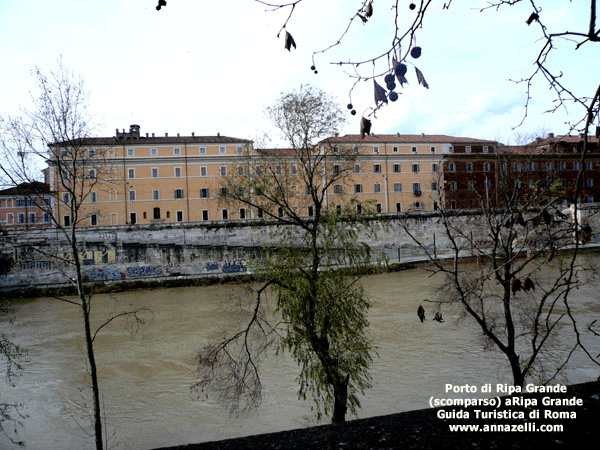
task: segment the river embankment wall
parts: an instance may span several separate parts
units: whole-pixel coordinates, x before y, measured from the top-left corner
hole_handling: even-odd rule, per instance
[[[98,283],[111,283],[124,281],[159,280],[251,274],[266,256],[271,248],[279,243],[283,225],[266,221],[238,221],[193,223],[140,225],[80,228],[77,233],[78,247],[82,257],[84,281]],[[9,290],[68,285],[75,275],[69,242],[61,229],[6,231],[0,238],[0,253],[13,259],[10,271],[0,276],[0,290]],[[440,258],[451,248],[439,212],[386,216],[382,216],[367,223],[374,233],[365,234],[361,239],[372,248],[374,256],[390,264],[427,260],[427,255],[404,229],[406,225],[412,235]],[[465,256],[472,252],[474,247],[484,248],[492,243],[481,223],[483,217],[474,212],[462,211],[453,215],[452,224],[466,236]],[[600,244],[600,215],[594,207],[585,213],[585,221],[592,229],[591,244]]]

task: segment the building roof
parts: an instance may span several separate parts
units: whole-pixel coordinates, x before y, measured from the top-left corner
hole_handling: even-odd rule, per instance
[[[76,139],[72,141],[67,141],[57,142],[49,145],[61,147],[69,144],[79,146],[106,146],[139,145],[190,144],[228,144],[226,143],[252,144],[251,140],[218,135],[214,136],[196,136],[193,134],[190,136],[168,136],[168,133],[163,136],[158,136],[148,133],[145,136],[141,134],[139,125],[130,125],[129,131],[122,130],[122,132],[117,129],[114,137],[88,137]]]
[[[342,136],[338,136],[326,139],[322,142],[337,143],[438,143],[445,142],[455,144],[465,144],[484,143],[495,144],[495,141],[465,137],[458,137],[445,135],[423,134],[401,134],[396,134],[367,135],[362,138],[360,134],[353,134]]]
[[[36,181],[26,182],[10,188],[2,190],[0,190],[0,195],[3,196],[15,195],[46,194],[50,194],[50,188],[48,184],[42,182]]]

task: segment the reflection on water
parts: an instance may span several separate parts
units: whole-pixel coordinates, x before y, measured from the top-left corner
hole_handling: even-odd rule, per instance
[[[264,401],[260,410],[246,417],[230,418],[226,410],[211,399],[199,398],[189,389],[195,380],[195,354],[211,338],[216,338],[236,321],[227,312],[226,305],[242,293],[242,288],[234,286],[208,287],[147,290],[94,297],[93,315],[100,323],[110,312],[144,306],[153,311],[153,318],[142,332],[133,335],[126,330],[123,322],[116,322],[103,329],[96,339],[96,350],[109,445],[121,449],[144,449],[185,444],[295,428],[313,424],[310,403],[297,400],[297,368],[286,354],[263,362]],[[363,283],[373,302],[370,333],[379,355],[372,368],[374,387],[363,397],[360,418],[428,407],[430,395],[442,395],[445,383],[478,385],[511,381],[509,369],[501,355],[482,351],[480,334],[471,320],[459,320],[449,311],[444,313],[445,323],[433,321],[434,308],[423,300],[432,296],[437,282],[424,271],[414,270],[399,273],[370,276]],[[21,435],[29,449],[93,449],[93,439],[86,435],[90,427],[85,350],[78,308],[56,300],[39,299],[20,306],[14,326],[0,322],[0,329],[15,335],[15,341],[29,350],[30,363],[14,389],[2,385],[2,400],[15,399],[24,404],[28,417]],[[573,305],[589,319],[600,310],[596,283],[574,292]],[[576,355],[567,374],[568,382],[575,383],[596,379],[599,371],[581,355]],[[421,324],[415,312],[421,302],[427,308],[427,320]],[[5,438],[0,436],[0,448],[11,448]]]

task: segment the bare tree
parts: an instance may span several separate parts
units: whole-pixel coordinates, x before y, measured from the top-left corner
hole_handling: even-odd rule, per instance
[[[257,218],[270,219],[277,227],[276,245],[263,255],[254,275],[262,282],[261,288],[253,290],[254,307],[248,307],[250,320],[243,329],[218,343],[207,346],[199,357],[200,382],[195,387],[204,388],[216,380],[223,399],[231,402],[246,398],[249,404],[258,405],[261,397],[260,374],[257,359],[269,346],[289,350],[300,367],[299,397],[304,399],[309,395],[313,397],[318,417],[331,414],[333,423],[345,422],[347,410],[355,414],[360,405],[358,395],[370,387],[369,367],[372,359],[372,346],[366,335],[368,309],[370,304],[358,282],[372,262],[370,248],[361,242],[361,236],[370,232],[364,218],[369,212],[368,205],[361,205],[361,215],[356,211],[357,203],[350,202],[336,206],[326,197],[331,187],[346,180],[354,159],[353,153],[326,145],[318,146],[318,141],[335,133],[342,116],[331,98],[319,90],[304,86],[299,90],[282,96],[268,112],[274,124],[285,137],[291,148],[284,150],[258,150],[259,156],[248,153],[244,165],[225,182],[223,194],[228,204],[251,208]],[[267,317],[264,302],[269,292],[276,296],[276,314],[281,321]]]
[[[23,360],[26,355],[26,351],[22,348],[11,341],[10,336],[0,332],[0,360],[4,360],[6,368],[5,373],[6,380],[9,384],[14,385],[16,379],[21,375],[23,368]],[[21,411],[21,405],[14,403],[3,402],[0,398],[0,432],[7,436],[13,444],[23,446],[24,442],[18,439],[19,429],[23,427],[22,420],[24,416]],[[5,318],[13,315],[14,309],[2,300],[0,303],[0,318]]]
[[[445,274],[445,279],[437,304],[457,304],[460,310],[478,324],[486,340],[486,348],[496,348],[506,356],[516,386],[522,386],[528,377],[537,374],[544,383],[556,377],[577,349],[583,350],[596,364],[600,364],[583,344],[583,331],[577,323],[568,295],[593,275],[593,268],[584,266],[576,260],[578,238],[574,240],[579,225],[562,212],[564,193],[553,175],[530,186],[524,172],[514,168],[515,161],[503,154],[497,161],[500,172],[498,195],[493,205],[485,194],[479,194],[479,215],[468,217],[477,233],[466,232],[458,213],[442,207],[439,212],[444,231],[443,239],[452,254],[449,260],[439,259],[437,254],[417,239],[414,224],[409,217],[402,220],[403,228],[430,258],[433,273]],[[555,338],[559,335],[565,336],[572,329],[573,346],[564,350],[566,356],[555,361],[550,356],[551,350],[556,352]],[[474,259],[470,264],[461,262],[466,256]]]
[[[88,149],[86,145],[91,134],[88,96],[82,80],[69,71],[61,62],[57,70],[46,75],[37,67],[34,72],[38,95],[33,98],[33,106],[17,117],[3,117],[1,121],[3,158],[2,173],[13,184],[34,182],[43,164],[47,163],[53,198],[51,202],[46,201],[48,196],[32,191],[24,193],[27,199],[43,210],[51,223],[62,233],[70,251],[64,256],[48,255],[57,258],[57,264],[74,274],[70,280],[77,293],[77,301],[62,297],[55,298],[81,308],[82,318],[93,399],[93,427],[97,450],[103,450],[102,420],[98,371],[94,349],[94,340],[101,329],[116,318],[125,317],[139,326],[145,324],[144,309],[114,312],[95,330],[91,326],[93,287],[84,285],[82,253],[81,245],[78,239],[78,229],[93,213],[82,214],[84,203],[89,202],[94,189],[101,180],[107,182],[110,167],[106,163],[104,154]]]

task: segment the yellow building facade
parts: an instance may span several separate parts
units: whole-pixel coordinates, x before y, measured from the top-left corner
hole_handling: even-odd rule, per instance
[[[254,149],[252,141],[224,136],[169,136],[141,135],[139,126],[133,124],[128,131],[116,131],[115,137],[83,139],[69,150],[67,145],[57,143],[50,147],[55,160],[50,165],[50,188],[55,194],[53,209],[60,226],[69,225],[73,219],[70,215],[69,196],[64,187],[64,168],[72,167],[73,151],[77,152],[80,170],[74,176],[86,179],[76,226],[97,226],[242,220],[258,218],[262,215],[253,208],[231,202],[223,190],[226,178],[232,176],[249,176],[256,166],[273,160],[275,152]],[[316,151],[328,155],[322,169],[323,177],[340,170],[339,164],[352,164],[343,168],[349,175],[328,187],[325,206],[344,205],[352,198],[359,205],[368,203],[374,204],[380,213],[435,210],[439,203],[439,192],[444,183],[442,170],[445,157],[452,154],[454,146],[477,145],[493,148],[494,143],[475,139],[435,135],[398,135],[373,136],[347,135],[323,140]],[[310,216],[312,211],[303,198],[305,186],[295,185],[298,195],[298,207],[302,215]],[[277,156],[289,168],[296,170],[294,152],[288,149]],[[352,155],[351,162],[341,157],[337,160],[336,155]]]

